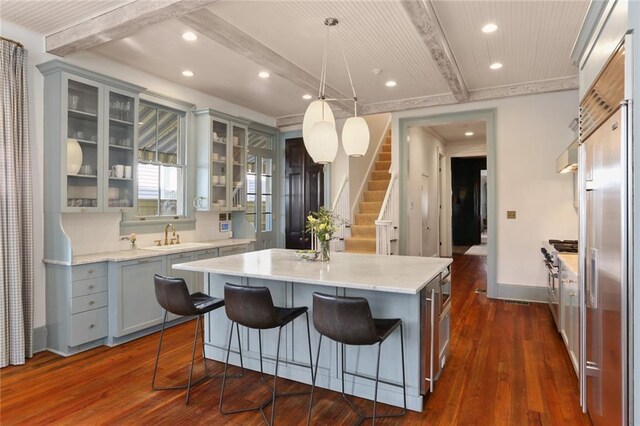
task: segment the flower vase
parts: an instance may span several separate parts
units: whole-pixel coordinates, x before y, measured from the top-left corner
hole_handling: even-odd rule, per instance
[[[325,262],[329,262],[330,260],[330,241],[320,241],[321,255],[321,261]]]
[[[136,249],[137,247],[136,242],[130,242],[130,248],[132,249]]]

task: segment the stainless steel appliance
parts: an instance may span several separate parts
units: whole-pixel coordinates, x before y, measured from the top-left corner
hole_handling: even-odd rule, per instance
[[[560,300],[561,296],[560,287],[560,279],[559,272],[560,262],[558,258],[559,253],[578,253],[578,240],[565,240],[551,239],[544,243],[541,249],[544,264],[547,270],[547,280],[548,302],[557,330],[560,331]]]
[[[434,390],[435,383],[438,379],[448,357],[450,336],[451,294],[450,266],[447,271],[430,282],[421,292],[421,306],[423,322],[421,326],[421,367],[423,380],[421,392],[425,395]]]
[[[586,409],[594,425],[628,425],[628,372],[629,358],[627,342],[628,330],[627,308],[629,301],[628,286],[628,272],[630,249],[628,237],[629,215],[629,165],[628,160],[631,140],[629,123],[630,111],[629,103],[625,99],[625,66],[624,45],[611,58],[594,84],[587,93],[581,103],[581,130],[580,165],[583,184],[581,203],[581,259],[581,279],[584,286],[584,364],[583,382]]]

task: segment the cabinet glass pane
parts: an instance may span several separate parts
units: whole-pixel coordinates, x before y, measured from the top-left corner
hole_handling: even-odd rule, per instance
[[[247,219],[256,229],[256,209],[257,207],[256,202],[257,192],[256,180],[257,160],[256,156],[252,154],[247,154],[247,173],[246,177],[247,195],[246,209]]]
[[[70,79],[68,83],[67,104],[67,144],[66,148],[67,158],[66,164],[67,180],[67,194],[66,207],[98,208],[98,181],[97,177],[100,172],[98,141],[98,108],[99,92],[97,87],[75,81]]]
[[[246,131],[244,128],[233,126],[232,131],[232,141],[231,150],[232,154],[231,187],[232,191],[231,196],[231,208],[244,208],[245,200],[245,193],[246,189],[244,188],[246,160],[245,156],[246,150]]]
[[[139,160],[153,162],[157,161],[156,157],[157,114],[157,110],[140,102],[139,113],[138,140],[138,151]]]
[[[134,170],[135,154],[134,150],[135,130],[134,120],[135,114],[135,101],[133,97],[109,91],[108,153],[108,168],[109,182],[107,190],[108,207],[117,208],[132,208],[134,203]]]
[[[227,207],[226,201],[227,175],[227,133],[228,127],[227,123],[221,122],[216,120],[212,120],[211,151],[211,202],[213,210],[221,210]]]

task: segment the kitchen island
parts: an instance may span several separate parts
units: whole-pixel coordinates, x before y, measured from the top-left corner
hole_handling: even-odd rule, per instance
[[[452,259],[402,256],[387,256],[347,253],[333,253],[330,262],[298,260],[293,250],[271,249],[214,259],[209,259],[174,265],[174,269],[208,273],[204,291],[213,296],[224,297],[224,283],[268,287],[277,307],[308,306],[311,312],[313,292],[319,292],[343,296],[365,297],[369,302],[374,317],[403,319],[404,328],[407,396],[407,408],[422,412],[424,395],[436,379],[448,351],[449,309],[439,309],[444,300],[450,301],[448,279]],[[280,355],[284,362],[279,368],[279,376],[310,384],[308,344],[304,319],[299,319],[283,330],[284,337]],[[212,311],[205,323],[205,351],[207,358],[221,361],[225,360],[230,324],[223,309]],[[317,385],[324,388],[340,391],[341,363],[338,343],[323,344],[319,361]],[[401,384],[400,338],[396,331],[383,345],[381,360],[380,379]],[[346,355],[347,369],[368,376],[375,376],[376,350],[373,346],[347,346]],[[258,342],[258,331],[241,328],[242,353],[245,367],[259,371]],[[273,373],[278,330],[265,330],[262,338],[266,372]],[[373,399],[373,382],[346,375],[345,392],[368,399]],[[402,407],[402,389],[380,383],[378,401]],[[314,359],[319,337],[310,318]],[[229,362],[239,366],[239,357],[233,353]],[[239,349],[234,341],[232,349]]]

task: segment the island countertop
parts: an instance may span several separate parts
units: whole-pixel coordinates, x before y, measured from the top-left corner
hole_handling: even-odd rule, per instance
[[[294,250],[276,249],[269,249],[224,257],[197,261],[174,265],[173,269],[237,276],[349,288],[408,294],[416,294],[453,262],[448,258],[415,257],[411,256],[387,256],[338,252],[332,253],[330,262],[310,261],[302,261],[297,258]]]

